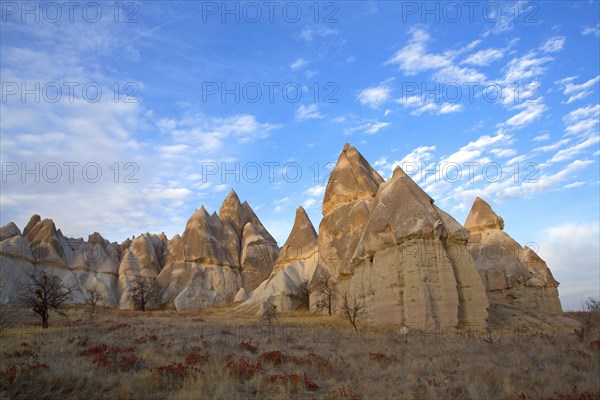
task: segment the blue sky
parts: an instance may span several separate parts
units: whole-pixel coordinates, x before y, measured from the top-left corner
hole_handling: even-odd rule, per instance
[[[14,221],[22,228],[34,212],[53,219],[67,236],[86,236],[96,230],[113,242],[144,232],[181,233],[189,216],[201,205],[216,211],[231,188],[250,204],[281,245],[290,231],[296,206],[303,204],[317,228],[326,179],[345,142],[352,143],[386,179],[400,163],[441,207],[463,222],[476,195],[485,198],[506,222],[505,230],[521,243],[537,248],[561,284],[561,298],[566,309],[578,308],[585,296],[599,296],[599,222],[600,8],[598,2],[459,2],[453,3],[376,1],[308,2],[117,2],[80,2],[70,9],[61,3],[27,3],[2,1],[0,29],[2,202],[0,224]]]

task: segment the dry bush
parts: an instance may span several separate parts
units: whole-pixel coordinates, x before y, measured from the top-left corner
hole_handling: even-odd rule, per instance
[[[99,324],[81,340],[81,332],[75,332],[71,341],[64,335],[57,334],[53,340],[39,340],[39,332],[53,333],[57,327],[55,322],[47,331],[29,325],[21,332],[10,330],[3,335],[3,351],[0,357],[0,396],[17,399],[48,398],[85,398],[89,400],[112,398],[163,398],[178,399],[203,398],[296,399],[313,398],[336,399],[408,398],[425,399],[450,398],[454,400],[487,398],[524,399],[591,399],[600,397],[600,387],[597,377],[600,372],[600,339],[580,343],[570,330],[540,332],[513,328],[494,335],[494,346],[489,346],[484,340],[485,332],[451,339],[419,333],[394,334],[397,330],[364,325],[359,336],[345,326],[346,320],[309,314],[281,314],[277,326],[294,323],[303,329],[291,345],[284,336],[260,334],[240,339],[237,326],[256,326],[255,315],[236,315],[221,309],[203,311],[205,322],[190,322],[198,313],[160,311],[145,313],[103,310],[106,323]],[[332,334],[315,335],[314,325],[327,323]],[[85,320],[87,309],[82,307],[68,312],[76,319]],[[204,323],[215,325],[209,330],[200,329]],[[138,362],[129,366],[133,354]]]
[[[43,328],[47,329],[49,325],[49,311],[54,311],[60,313],[60,308],[66,303],[74,301],[74,294],[78,289],[64,284],[59,277],[36,268],[27,274],[27,280],[21,283],[16,296],[17,301],[20,305],[31,310],[40,316]]]

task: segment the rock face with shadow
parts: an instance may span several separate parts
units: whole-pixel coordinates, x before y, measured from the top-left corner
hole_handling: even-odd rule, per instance
[[[75,296],[75,302],[83,303],[91,290],[98,290],[103,297],[105,306],[132,309],[133,304],[129,297],[130,290],[136,279],[157,279],[160,286],[160,295],[156,306],[174,307],[178,309],[196,308],[231,302],[240,290],[251,292],[270,276],[279,252],[276,242],[247,203],[241,203],[233,190],[223,202],[219,216],[215,212],[210,216],[203,206],[191,216],[182,235],[176,235],[169,241],[163,232],[159,235],[147,233],[124,241],[120,244],[110,243],[95,231],[86,241],[80,238],[66,238],[50,219],[43,219],[38,215],[33,216],[22,233],[13,222],[0,228],[0,282],[3,286],[0,302],[14,301],[20,282],[27,280],[27,273],[37,268],[59,277],[67,284],[78,289]]]
[[[507,234],[504,230],[504,220],[495,213],[487,202],[478,197],[474,202],[465,224],[470,233],[470,237],[468,243],[469,249],[476,263],[478,271],[485,285],[488,297],[491,303],[515,306],[526,309],[553,312],[562,312],[557,288],[559,284],[555,279],[544,261],[531,249],[527,246],[523,247]]]
[[[364,303],[369,320],[380,323],[398,323],[403,326],[417,328],[435,325],[446,327],[473,325],[483,326],[486,321],[488,303],[485,290],[467,246],[468,231],[450,216],[433,204],[433,200],[407,175],[398,167],[385,183],[357,150],[346,144],[330,179],[323,204],[324,217],[319,228],[319,263],[311,283],[312,288],[316,288],[323,276],[329,276],[337,282],[338,293],[334,301],[338,311],[345,295]],[[320,296],[312,291],[311,308],[315,308]]]
[[[246,300],[237,308],[244,309],[257,308],[260,313],[265,302],[269,302],[277,306],[277,312],[288,312],[309,307],[308,294],[305,290],[312,278],[318,262],[317,234],[304,208],[298,206],[293,227],[285,243],[281,249],[271,276],[252,292],[247,300],[240,294],[238,301]]]
[[[33,215],[22,232],[13,222],[0,228],[0,303],[13,300],[20,284],[34,267],[59,276],[66,284],[78,288],[76,302],[82,303],[91,290],[100,291],[108,307],[133,308],[128,294],[136,279],[157,279],[160,289],[156,307],[172,307],[182,310],[240,301],[239,310],[260,309],[267,301],[275,304],[281,313],[307,307],[314,310],[322,297],[318,289],[325,277],[337,286],[332,308],[338,313],[345,295],[365,305],[368,320],[378,323],[394,323],[410,329],[449,328],[469,326],[483,327],[487,320],[489,303],[531,310],[561,312],[556,282],[546,264],[529,247],[522,247],[503,231],[505,222],[481,199],[476,199],[464,227],[434,204],[433,200],[399,166],[385,182],[355,148],[346,143],[328,180],[322,205],[322,217],[317,234],[305,210],[299,206],[289,237],[281,249],[246,201],[242,203],[233,189],[224,200],[218,214],[201,207],[190,216],[183,232],[168,240],[165,234],[143,234],[118,244],[109,242],[96,232],[86,239],[65,237],[52,220]]]

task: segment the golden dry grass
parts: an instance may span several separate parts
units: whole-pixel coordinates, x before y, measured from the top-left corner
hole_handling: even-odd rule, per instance
[[[584,399],[600,398],[600,342],[590,344],[600,338],[600,330],[595,328],[582,343],[570,328],[558,329],[549,316],[537,326],[522,324],[533,320],[526,314],[518,325],[509,323],[507,316],[516,315],[514,310],[495,310],[494,319],[498,328],[491,332],[492,343],[485,342],[489,335],[472,330],[457,338],[454,333],[418,332],[402,335],[398,327],[359,324],[360,334],[355,334],[349,323],[336,317],[316,316],[305,312],[283,315],[271,329],[261,323],[256,316],[236,313],[229,307],[216,307],[196,312],[152,311],[146,313],[102,309],[91,322],[85,309],[73,307],[66,312],[69,318],[53,315],[47,332],[42,332],[33,316],[25,318],[19,325],[4,332],[0,347],[0,398],[29,399],[143,399],[267,399],[439,399],[517,399],[521,398]]]

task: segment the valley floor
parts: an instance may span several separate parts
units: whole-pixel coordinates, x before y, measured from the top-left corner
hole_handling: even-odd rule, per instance
[[[358,334],[342,318],[314,315],[305,312],[283,315],[270,327],[253,315],[241,314],[229,307],[219,307],[193,312],[160,311],[138,312],[101,309],[91,319],[87,308],[74,307],[66,310],[66,316],[52,315],[49,329],[42,331],[34,315],[20,310],[21,321],[2,333],[0,345],[0,398],[21,399],[204,399],[436,399],[440,398],[463,399],[600,399],[600,331],[597,326],[581,342],[572,330],[578,324],[568,316],[534,315],[507,308],[492,307],[490,320],[495,327],[487,332],[471,329],[442,331],[434,329],[406,334],[397,327],[360,324]]]

